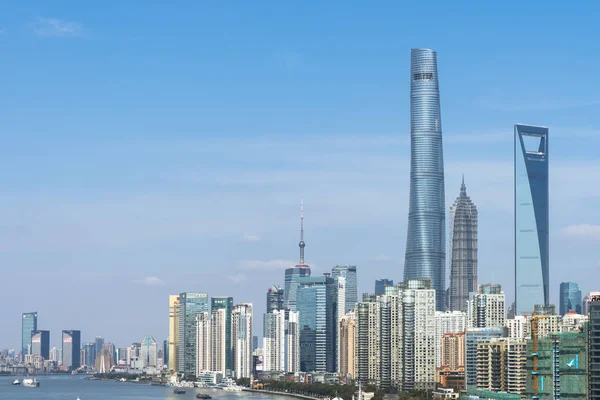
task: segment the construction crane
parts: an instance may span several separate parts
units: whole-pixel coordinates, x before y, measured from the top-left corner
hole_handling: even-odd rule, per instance
[[[532,360],[533,358],[533,369],[532,373],[533,385],[533,394],[531,399],[539,399],[539,376],[538,363],[539,359],[538,346],[538,321],[548,317],[545,315],[537,315],[535,311],[532,315],[531,326],[531,334],[533,345]]]

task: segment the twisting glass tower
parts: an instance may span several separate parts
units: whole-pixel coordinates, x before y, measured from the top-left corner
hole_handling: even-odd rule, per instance
[[[460,193],[450,209],[449,240],[451,263],[448,303],[449,309],[453,311],[466,311],[470,292],[477,292],[477,262],[478,241],[477,237],[478,215],[476,206],[467,194],[463,176]]]
[[[407,240],[404,270],[404,280],[427,278],[431,280],[431,287],[436,290],[436,308],[442,311],[445,307],[445,202],[442,133],[437,64],[437,53],[429,49],[411,49],[411,160],[410,193]]]

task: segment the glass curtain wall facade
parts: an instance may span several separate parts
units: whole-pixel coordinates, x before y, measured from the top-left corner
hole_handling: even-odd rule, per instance
[[[21,356],[23,361],[26,355],[30,352],[32,331],[37,331],[37,312],[22,313],[22,339]]]
[[[299,278],[299,285],[297,296],[297,310],[299,314],[300,328],[300,370],[306,372],[335,372],[336,370],[337,306],[336,302],[337,296],[337,287],[335,278],[325,276],[321,277]]]
[[[411,49],[411,90],[410,94],[411,108],[411,162],[409,212],[404,273],[404,281],[422,278],[430,279],[432,286],[436,291],[436,308],[441,311],[445,309],[445,200],[442,131],[437,62],[437,53],[429,49]]]
[[[179,351],[179,357],[178,368],[180,373],[192,375],[196,373],[196,313],[209,312],[208,293],[194,293],[186,292],[179,295]]]
[[[284,302],[284,307],[291,311],[296,311],[296,295],[299,284],[298,283],[298,279],[306,277],[310,277],[311,271],[309,265],[302,265],[300,264],[293,267],[285,270]]]
[[[31,348],[31,354],[41,356],[45,360],[49,360],[50,348],[50,332],[46,330],[39,330],[35,331],[32,331],[31,338],[32,345]]]
[[[332,270],[331,276],[335,278],[336,277],[341,277],[345,278],[345,302],[344,313],[348,313],[352,309],[353,309],[358,300],[357,287],[357,279],[356,266],[352,265],[336,265]]]
[[[571,310],[575,311],[578,315],[582,313],[582,293],[579,288],[578,284],[573,282],[562,282],[560,285],[560,306],[559,304],[560,315],[564,316],[568,312]]]
[[[548,172],[548,128],[516,124],[514,130],[514,196],[515,219],[515,277],[516,315],[532,314],[535,305],[548,305],[549,301],[549,195]]]
[[[80,358],[81,354],[80,350],[81,346],[81,332],[77,330],[62,330],[62,363],[63,367],[67,367],[71,370],[75,370],[81,366],[81,360]]]
[[[389,286],[393,286],[393,280],[385,279],[377,279],[375,282],[375,295],[381,295],[385,294],[385,287]]]
[[[466,311],[470,293],[477,292],[478,235],[478,214],[476,206],[467,195],[463,177],[459,196],[450,208],[449,241],[451,262],[450,275],[450,284],[448,296],[448,306],[451,311]]]

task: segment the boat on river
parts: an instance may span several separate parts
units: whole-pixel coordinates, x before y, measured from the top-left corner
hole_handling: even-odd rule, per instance
[[[212,399],[212,396],[208,395],[210,394],[202,393],[197,393],[196,396],[197,399]]]
[[[181,389],[174,389],[173,393],[176,394],[185,394],[186,392],[185,390]]]
[[[13,385],[19,385],[21,384],[19,380],[18,379],[17,377],[14,382],[13,380],[12,386]]]
[[[36,380],[35,376],[34,378],[24,378],[22,383],[24,387],[38,387],[40,386],[40,382]]]

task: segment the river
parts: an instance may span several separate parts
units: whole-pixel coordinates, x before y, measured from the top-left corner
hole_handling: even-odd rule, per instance
[[[81,375],[43,375],[38,377],[41,386],[37,388],[30,388],[12,385],[15,377],[0,376],[0,400],[15,400],[25,399],[46,400],[74,400],[78,397],[82,400],[127,400],[131,399],[158,400],[178,400],[195,399],[195,394],[201,392],[210,394],[214,400],[288,400],[292,398],[260,393],[238,392],[227,392],[219,389],[197,388],[184,388],[185,394],[173,394],[173,388],[143,384],[83,379]]]

